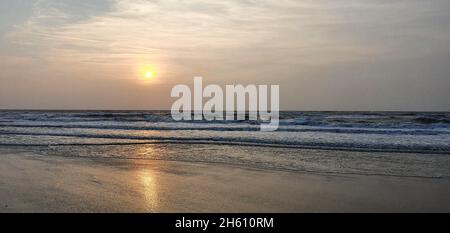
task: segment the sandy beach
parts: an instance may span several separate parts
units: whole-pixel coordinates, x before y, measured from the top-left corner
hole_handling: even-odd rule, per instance
[[[0,152],[0,212],[446,212],[450,211],[450,181],[446,179],[414,178],[358,175],[337,175],[254,169],[228,165],[153,160],[84,158],[71,158],[52,156],[43,156],[27,152]]]

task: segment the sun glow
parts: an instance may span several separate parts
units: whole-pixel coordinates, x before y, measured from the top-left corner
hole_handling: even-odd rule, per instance
[[[145,84],[153,84],[158,83],[160,82],[161,68],[159,65],[155,64],[144,63],[140,63],[137,67],[136,72],[136,76],[140,81],[141,82]]]
[[[148,81],[152,80],[152,81],[156,78],[157,74],[157,70],[153,66],[151,67],[147,66],[147,67],[142,68],[140,72],[140,76],[143,77],[144,80]]]
[[[148,80],[149,79],[153,77],[153,71],[148,70],[147,72],[146,70],[145,76]]]

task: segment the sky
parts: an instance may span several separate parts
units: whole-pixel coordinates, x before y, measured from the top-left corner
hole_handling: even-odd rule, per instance
[[[222,0],[218,1],[198,0],[181,1],[165,0],[1,0],[0,5],[0,109],[169,109],[174,101],[169,92],[176,84],[191,84],[194,76],[203,76],[205,84],[280,84],[280,107],[284,110],[327,110],[450,111],[450,0],[339,0]],[[145,77],[148,71],[153,72],[150,79]]]

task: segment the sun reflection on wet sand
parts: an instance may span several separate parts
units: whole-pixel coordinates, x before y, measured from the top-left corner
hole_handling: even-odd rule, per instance
[[[158,186],[157,177],[152,170],[147,169],[137,170],[137,177],[140,182],[142,186],[142,190],[143,196],[145,200],[146,206],[146,210],[154,212],[158,210],[159,203],[158,192]]]
[[[151,167],[144,166],[136,171],[136,177],[139,185],[140,185],[145,204],[145,209],[150,212],[157,212],[160,204],[160,199],[158,195],[159,189],[159,176],[157,171]],[[134,155],[133,157],[144,158],[153,158],[156,153],[162,153],[162,151],[153,145],[143,145],[138,147],[133,151]],[[160,162],[156,161],[152,161],[152,164],[158,166]],[[135,165],[140,166],[142,161],[138,161],[140,162]]]

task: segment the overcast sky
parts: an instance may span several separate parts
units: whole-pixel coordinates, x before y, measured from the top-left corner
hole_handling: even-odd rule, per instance
[[[280,0],[184,1],[166,0],[162,1],[138,0],[1,0],[0,5],[0,108],[67,109],[171,109],[170,89],[176,84],[191,83],[193,76],[203,76],[206,83],[229,84],[280,84],[280,108],[287,110],[416,110],[420,111],[439,110],[450,111],[450,0],[375,0],[371,1],[355,0]],[[155,74],[152,80],[145,80],[145,70],[149,67]]]

